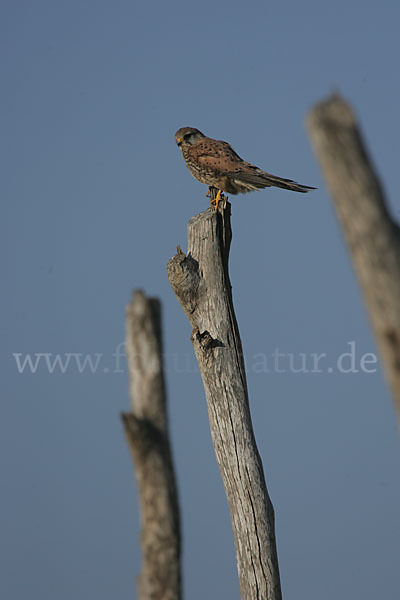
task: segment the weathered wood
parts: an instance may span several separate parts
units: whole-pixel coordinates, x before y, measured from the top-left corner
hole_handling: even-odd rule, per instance
[[[400,236],[398,227],[391,217],[387,208],[382,187],[366,148],[353,108],[337,94],[314,106],[308,116],[308,127],[316,155],[321,165],[346,240],[356,273],[359,279],[372,326],[380,351],[388,379],[391,385],[400,418]]]
[[[168,425],[162,355],[161,314],[160,302],[154,298],[148,298],[138,290],[127,308],[126,329],[126,348],[130,379],[132,413],[121,414],[127,440],[134,463],[139,495],[142,527],[141,544],[143,557],[141,574],[137,577],[138,596],[139,600],[181,600],[180,527],[178,498],[168,431]]]
[[[231,240],[230,207],[229,202],[221,202],[217,213],[212,208],[192,218],[188,226],[188,255],[184,254],[178,246],[178,253],[168,262],[167,269],[170,283],[193,329],[191,338],[205,388],[212,439],[229,506],[233,530],[242,600],[280,600],[281,592],[275,536],[273,507],[267,491],[262,464],[257,448],[252,427],[242,347],[232,301],[231,288],[228,271],[228,259]]]

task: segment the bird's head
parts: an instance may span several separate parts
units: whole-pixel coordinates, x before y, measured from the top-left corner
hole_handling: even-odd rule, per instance
[[[178,130],[175,134],[176,143],[180,147],[185,146],[189,146],[194,144],[200,140],[205,137],[203,133],[198,130],[199,129],[188,127],[183,127]]]

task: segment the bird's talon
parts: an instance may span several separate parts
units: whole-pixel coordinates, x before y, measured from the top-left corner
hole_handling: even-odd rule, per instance
[[[223,192],[220,190],[218,190],[214,203],[215,203],[215,212],[217,212],[219,203],[220,201],[225,199]]]

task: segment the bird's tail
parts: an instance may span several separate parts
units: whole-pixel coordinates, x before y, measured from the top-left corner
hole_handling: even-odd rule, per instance
[[[298,192],[305,193],[316,188],[300,184],[292,180],[279,177],[273,175],[256,168],[255,168],[250,171],[245,171],[235,174],[235,182],[238,186],[242,186],[247,191],[269,187],[273,186]]]

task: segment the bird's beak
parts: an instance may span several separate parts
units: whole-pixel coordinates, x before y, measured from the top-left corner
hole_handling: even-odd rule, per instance
[[[177,143],[177,144],[179,147],[182,143],[183,139],[182,137],[178,137],[177,139],[176,137]]]

